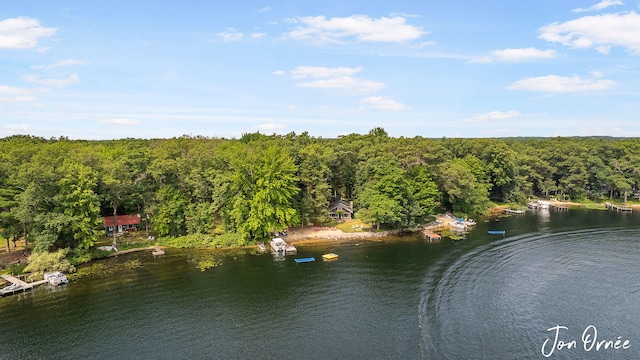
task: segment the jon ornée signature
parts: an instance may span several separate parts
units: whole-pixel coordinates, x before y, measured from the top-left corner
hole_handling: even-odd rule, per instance
[[[580,348],[587,352],[596,351],[607,351],[626,350],[631,347],[631,342],[627,339],[623,339],[621,335],[613,338],[600,338],[596,326],[590,325],[585,328],[579,340],[574,339],[568,340],[563,336],[568,332],[569,328],[565,326],[557,325],[546,330],[552,333],[552,337],[546,339],[542,345],[541,350],[543,356],[548,357],[552,356],[554,351],[573,350]]]

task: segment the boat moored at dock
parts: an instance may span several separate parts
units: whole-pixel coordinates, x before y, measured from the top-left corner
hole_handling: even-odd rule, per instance
[[[273,253],[279,253],[284,254],[286,250],[287,244],[282,238],[273,238],[270,243],[270,247],[271,247]]]
[[[62,273],[58,271],[51,273],[45,273],[44,276],[44,280],[47,280],[50,284],[55,286],[59,285],[66,284],[69,282],[66,276]]]
[[[69,283],[66,277],[63,273],[56,272],[54,278],[57,280],[52,281],[47,278],[46,275],[51,275],[49,274],[45,275],[45,279],[29,283],[12,276],[4,274],[0,275],[3,279],[11,284],[1,289],[0,290],[0,296],[11,295],[20,292],[24,292],[28,291],[32,289],[36,286],[47,283],[54,285],[58,285],[61,283]]]

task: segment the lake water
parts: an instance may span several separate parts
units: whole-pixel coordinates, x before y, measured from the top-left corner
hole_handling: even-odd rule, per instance
[[[167,249],[167,254],[156,259],[148,252],[127,255],[110,261],[123,263],[139,258],[144,266],[134,269],[122,268],[116,275],[87,277],[55,289],[44,287],[25,294],[0,298],[0,359],[457,359],[543,359],[546,355],[554,359],[640,359],[640,215],[599,211],[572,210],[567,212],[533,212],[478,224],[463,240],[444,239],[433,245],[416,236],[382,242],[364,241],[321,246],[300,246],[298,257],[314,256],[318,261],[325,252],[339,253],[339,261],[296,264],[291,255],[284,261],[273,261],[271,255],[243,254],[236,252]],[[618,349],[596,347],[601,340],[619,340]],[[201,272],[199,262],[217,260],[221,265]],[[487,235],[489,229],[506,230],[506,236]],[[558,341],[554,348],[555,334],[558,327]]]

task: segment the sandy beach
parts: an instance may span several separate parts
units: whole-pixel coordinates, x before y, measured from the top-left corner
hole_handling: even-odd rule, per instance
[[[366,239],[370,240],[383,238],[383,237],[399,235],[402,231],[398,230],[380,232],[360,231],[358,232],[346,233],[336,228],[316,227],[305,227],[304,229],[300,228],[292,229],[288,231],[288,235],[285,239],[287,242],[299,244],[316,244],[340,241],[346,241],[362,239]]]

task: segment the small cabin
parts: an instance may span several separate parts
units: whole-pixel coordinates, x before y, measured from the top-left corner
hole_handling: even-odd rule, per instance
[[[123,233],[127,231],[138,231],[141,221],[141,217],[139,213],[134,215],[125,215],[109,216],[103,217],[103,222],[105,230],[107,236],[111,236],[115,228],[116,234]]]
[[[353,217],[353,202],[348,202],[343,200],[339,197],[333,197],[329,205],[329,217],[339,222],[344,221],[351,220]]]

